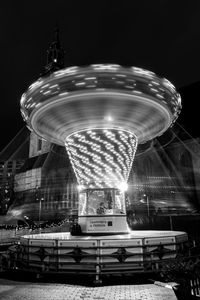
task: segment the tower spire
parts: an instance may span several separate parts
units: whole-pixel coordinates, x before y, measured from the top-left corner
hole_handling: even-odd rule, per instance
[[[62,46],[61,46],[59,34],[59,29],[57,25],[54,30],[54,40],[50,45],[47,51],[47,60],[44,72],[42,74],[43,76],[51,73],[60,69],[64,68],[65,65],[64,60],[65,52]]]

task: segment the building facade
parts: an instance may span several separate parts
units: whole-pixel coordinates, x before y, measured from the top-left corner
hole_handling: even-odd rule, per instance
[[[22,218],[26,216],[35,221],[44,220],[58,220],[63,219],[77,213],[78,201],[77,181],[64,147],[52,144],[46,141],[40,139],[33,133],[29,133],[26,128],[26,142],[21,147],[21,140],[25,140],[18,135],[14,140],[14,144],[19,146],[12,155],[13,147],[7,147],[6,151],[1,152],[0,171],[0,196],[1,214],[9,213],[14,216]],[[137,152],[129,178],[129,186],[126,203],[128,210],[131,206],[138,215],[153,215],[157,212],[165,214],[190,214],[199,211],[200,201],[200,139],[188,139],[186,140],[176,140],[165,147],[160,146],[156,141],[145,151],[139,151]],[[5,157],[5,153],[10,154]]]
[[[29,134],[26,128],[24,126],[20,131],[13,139],[0,153],[0,215],[6,215],[7,211],[14,201],[15,196],[14,193],[14,179],[15,175],[20,169],[23,165],[28,156]]]
[[[35,221],[48,220],[57,220],[62,219],[76,212],[78,205],[78,196],[76,180],[69,162],[65,148],[60,146],[55,145],[43,140],[42,140],[33,133],[31,132],[30,137],[29,156],[20,170],[15,176],[14,185],[15,199],[16,199],[12,209],[19,212],[24,216],[31,218]]]
[[[200,207],[200,139],[192,139],[183,140],[176,140],[165,147],[163,147],[156,142],[144,153],[138,153],[136,156],[132,170],[129,179],[129,196],[134,207],[140,211],[144,211],[149,214],[154,214],[158,211],[167,214],[181,214],[198,212]]]

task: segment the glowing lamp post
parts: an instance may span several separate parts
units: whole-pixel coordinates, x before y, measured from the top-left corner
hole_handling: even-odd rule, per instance
[[[173,85],[166,79],[160,78],[153,73],[139,68],[129,67],[122,67],[118,65],[94,65],[87,67],[75,67],[63,69],[53,73],[47,77],[41,78],[30,86],[26,93],[21,97],[21,109],[22,115],[28,126],[32,130],[39,136],[54,143],[65,146],[78,181],[79,189],[79,222],[84,233],[124,233],[129,231],[126,220],[125,198],[124,193],[127,188],[127,181],[133,162],[138,143],[143,143],[160,135],[172,126],[179,114],[181,107],[180,95],[176,91]]]

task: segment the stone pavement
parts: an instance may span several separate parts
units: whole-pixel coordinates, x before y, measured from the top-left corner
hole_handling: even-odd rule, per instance
[[[0,279],[0,299],[3,300],[72,300],[139,300],[175,300],[177,299],[172,289],[152,284],[130,285],[116,285],[96,287],[81,286],[76,284],[53,283],[29,282],[22,282],[5,279]]]

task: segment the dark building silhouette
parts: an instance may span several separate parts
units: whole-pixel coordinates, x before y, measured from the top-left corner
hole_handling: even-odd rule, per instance
[[[129,191],[132,204],[136,206],[147,204],[144,195],[148,196],[148,201],[153,214],[159,207],[164,213],[177,214],[181,214],[198,212],[200,207],[200,193],[199,189],[200,183],[200,140],[198,139],[176,140],[164,147],[158,147],[155,145],[145,152],[146,153],[136,155],[132,170],[129,179],[130,191]],[[144,205],[144,209],[147,210],[147,205]]]
[[[8,209],[13,202],[15,197],[13,188],[14,186],[14,179],[15,175],[23,165],[28,156],[29,133],[26,127],[23,127],[20,131],[11,141],[0,153],[0,214],[2,215],[6,214]]]
[[[30,134],[29,156],[19,171],[15,176],[14,186],[15,196],[15,201],[10,209],[17,210],[22,214],[27,216],[35,220],[39,220],[40,216],[44,220],[56,220],[64,218],[68,215],[76,213],[78,205],[77,183],[67,155],[66,150],[64,147],[49,143],[49,142],[42,140],[33,133]]]
[[[55,145],[41,139],[32,132],[30,133],[27,128],[23,128],[19,133],[0,154],[1,170],[0,176],[1,189],[0,200],[1,214],[12,213],[23,217],[26,216],[37,221],[41,218],[43,220],[59,220],[77,213],[78,201],[77,181],[69,160],[65,147]],[[151,216],[158,210],[165,214],[190,214],[198,211],[200,202],[200,139],[188,139],[183,141],[176,140],[169,144],[164,148],[153,143],[151,147],[143,152],[139,150],[136,155],[129,178],[129,187],[126,204],[128,208],[131,206],[140,214],[147,215],[148,209]],[[39,210],[41,204],[41,212]]]
[[[54,35],[55,33],[54,40],[50,45],[48,50],[47,51],[47,58],[46,65],[43,72],[42,72],[41,76],[45,76],[53,72],[63,68],[65,67],[65,62],[64,60],[65,52],[62,46],[61,45],[59,35],[59,30],[57,26],[55,29]]]

